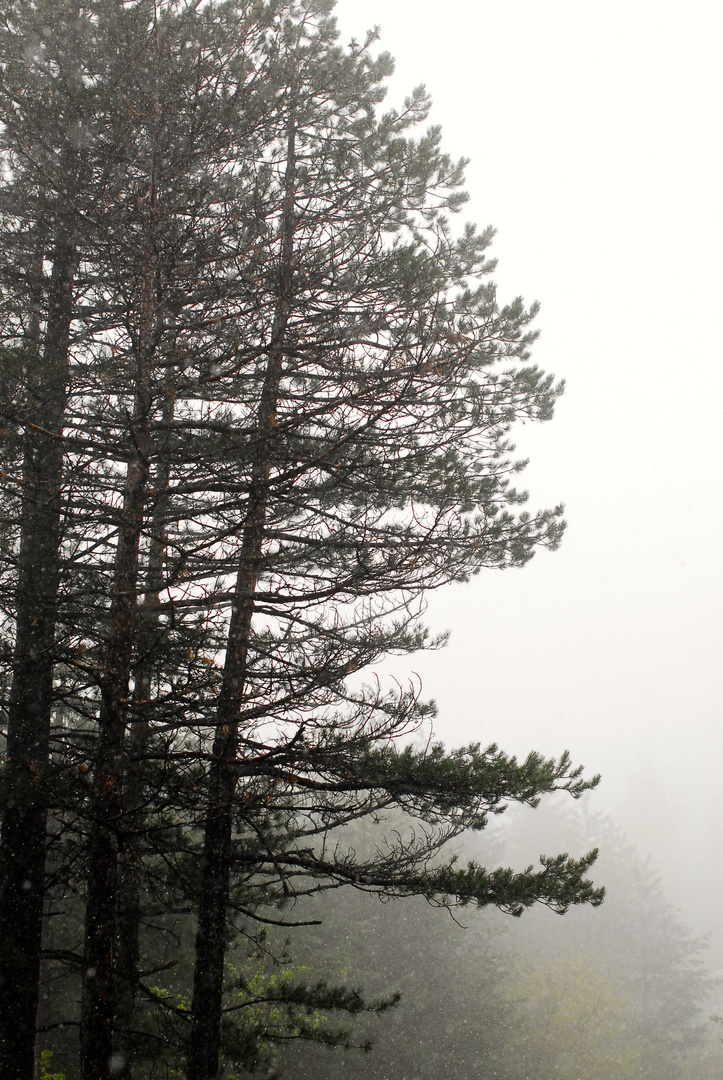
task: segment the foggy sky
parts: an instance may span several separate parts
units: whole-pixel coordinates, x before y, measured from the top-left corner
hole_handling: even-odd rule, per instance
[[[482,573],[474,582],[442,591],[431,599],[428,621],[435,631],[452,630],[449,648],[412,664],[439,705],[436,733],[450,746],[475,739],[523,754],[534,748],[554,755],[565,748],[604,779],[590,804],[614,817],[633,843],[661,869],[667,897],[697,931],[714,930],[714,959],[723,965],[723,929],[718,928],[723,828],[721,671],[723,490],[723,369],[719,334],[723,240],[720,132],[722,7],[693,0],[688,5],[632,0],[596,4],[569,0],[454,0],[443,5],[417,0],[340,0],[337,10],[344,42],[377,24],[398,65],[389,100],[396,104],[419,82],[428,84],[449,153],[469,157],[467,218],[495,226],[500,296],[542,301],[535,361],[568,382],[553,422],[516,431],[518,451],[532,460],[522,479],[533,508],[565,502],[569,529],[557,554],[540,553],[524,570]]]

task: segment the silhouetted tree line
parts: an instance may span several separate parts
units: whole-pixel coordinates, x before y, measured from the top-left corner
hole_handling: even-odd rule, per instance
[[[409,741],[431,715],[416,686],[386,688],[363,672],[382,657],[434,646],[421,622],[426,591],[490,568],[523,565],[539,547],[557,546],[562,511],[522,512],[508,432],[515,421],[548,419],[561,388],[528,361],[535,307],[498,303],[487,253],[492,231],[452,230],[448,217],[463,206],[462,163],[444,156],[435,127],[415,137],[430,104],[420,89],[398,110],[379,111],[391,58],[372,54],[374,38],[340,48],[327,0],[207,3],[172,0],[11,0],[0,5],[0,121],[2,125],[0,316],[2,371],[0,588],[6,755],[3,771],[0,879],[0,1064],[3,1078],[27,1080],[44,1070],[54,1047],[66,1073],[86,1080],[181,1075],[200,1080],[263,1066],[273,1041],[296,1039],[342,1044],[351,1038],[339,1015],[386,1011],[394,997],[372,997],[289,966],[268,927],[294,924],[293,900],[344,887],[389,898],[421,897],[440,905],[493,906],[515,914],[540,901],[558,911],[603,898],[586,877],[595,854],[552,856],[523,871],[453,861],[444,845],[506,807],[561,788],[576,797],[592,785],[567,758],[514,760],[495,747],[453,750]],[[388,810],[403,812],[416,825],[410,834],[390,832],[364,857],[344,842],[341,827]]]

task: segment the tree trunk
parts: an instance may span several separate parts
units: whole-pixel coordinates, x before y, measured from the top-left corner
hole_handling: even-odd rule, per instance
[[[153,688],[154,649],[160,625],[158,603],[162,582],[165,535],[162,519],[168,500],[169,470],[167,456],[160,454],[155,479],[156,499],[145,578],[145,600],[138,610],[137,649],[139,659],[134,671],[134,685],[128,745],[128,773],[123,832],[121,838],[123,866],[118,895],[118,940],[116,1026],[119,1036],[120,1055],[118,1077],[122,1080],[129,1080],[132,1075],[134,1052],[133,1023],[139,977],[140,931],[142,904],[142,854],[139,843],[144,795],[143,781],[139,773],[139,767],[145,756],[150,733],[147,711]],[[173,398],[169,393],[163,405],[163,422],[169,426],[173,417]]]
[[[57,242],[54,254],[42,365],[37,354],[31,359],[30,398],[33,420],[26,425],[22,480],[21,532],[16,600],[16,630],[12,684],[8,713],[7,766],[7,799],[3,814],[0,895],[0,1075],[5,1080],[32,1080],[43,917],[49,755],[55,634],[60,560],[61,500],[63,469],[63,425],[68,385],[69,339],[77,258],[74,244],[62,239]]]
[[[113,1057],[116,978],[115,973],[119,847],[124,811],[123,786],[125,770],[125,734],[137,600],[137,586],[140,546],[148,484],[151,443],[151,358],[153,346],[153,292],[152,255],[150,251],[142,284],[134,412],[129,432],[129,455],[116,555],[105,670],[103,674],[94,779],[86,906],[83,994],[81,1016],[81,1080],[110,1080],[122,1070],[122,1061]]]
[[[218,702],[210,773],[197,932],[190,1045],[187,1073],[188,1080],[217,1080],[219,1069],[224,963],[227,940],[227,912],[230,884],[233,809],[237,779],[237,755],[240,733],[239,717],[244,698],[249,645],[268,505],[272,442],[274,435],[278,395],[283,369],[284,342],[291,306],[295,220],[295,131],[292,119],[287,144],[287,160],[281,230],[278,300],[271,331],[267,366],[258,410],[254,459],[228,635],[222,686]]]

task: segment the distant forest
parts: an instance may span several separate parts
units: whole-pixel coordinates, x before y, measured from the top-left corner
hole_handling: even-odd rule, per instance
[[[718,1015],[721,984],[706,970],[706,940],[694,936],[667,903],[655,871],[639,856],[609,819],[559,804],[534,811],[513,812],[515,822],[486,837],[466,837],[459,845],[460,861],[472,857],[515,864],[533,859],[553,841],[573,853],[601,846],[595,877],[607,886],[606,902],[599,908],[574,908],[562,918],[539,906],[516,920],[491,910],[460,909],[451,916],[422,901],[380,903],[377,898],[345,892],[310,903],[295,915],[323,914],[323,928],[295,931],[293,956],[318,966],[323,955],[328,978],[363,985],[367,992],[397,987],[402,995],[399,1004],[386,1015],[365,1020],[356,1028],[357,1041],[374,1040],[372,1051],[341,1052],[298,1043],[278,1054],[279,1076],[309,1080],[535,1080],[719,1080],[723,1075],[723,1019]],[[351,844],[374,844],[373,826],[366,826]]]

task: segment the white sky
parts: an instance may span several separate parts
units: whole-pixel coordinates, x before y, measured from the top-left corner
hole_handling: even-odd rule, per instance
[[[723,274],[723,178],[721,140],[723,5],[712,2],[541,0],[339,0],[337,11],[344,42],[379,24],[381,44],[398,59],[389,99],[394,103],[421,81],[430,88],[448,152],[473,159],[467,173],[471,201],[464,216],[499,229],[494,248],[502,296],[542,300],[536,361],[569,383],[553,423],[518,432],[517,448],[532,461],[522,480],[535,507],[565,501],[569,528],[560,552],[539,554],[523,571],[490,572],[432,598],[431,627],[453,631],[445,653],[418,658],[426,695],[439,701],[438,735],[449,744],[494,740],[513,752],[571,750],[575,759],[604,774],[592,806],[613,815],[632,841],[662,869],[667,895],[697,930],[716,930],[723,877],[723,704],[721,698],[723,486],[723,361],[719,329]]]

